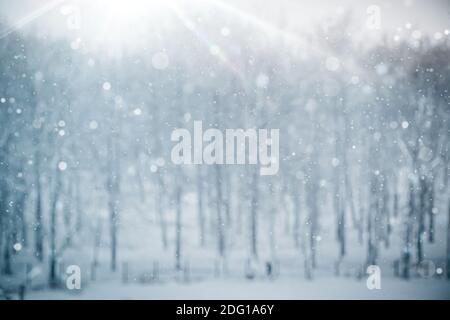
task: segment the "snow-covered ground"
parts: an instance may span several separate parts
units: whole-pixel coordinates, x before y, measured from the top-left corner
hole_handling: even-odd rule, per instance
[[[80,266],[82,275],[81,290],[69,290],[64,287],[59,289],[48,289],[46,264],[40,265],[32,282],[33,290],[28,290],[25,299],[289,299],[450,299],[450,282],[444,279],[445,262],[442,258],[445,247],[445,241],[438,241],[433,244],[425,243],[425,260],[433,263],[434,276],[428,279],[411,269],[412,275],[409,281],[394,277],[392,262],[400,257],[401,237],[393,236],[390,248],[380,247],[381,256],[378,263],[381,270],[381,290],[369,290],[366,285],[367,275],[362,267],[365,260],[365,245],[357,243],[355,232],[349,232],[349,241],[352,245],[341,265],[339,277],[335,275],[335,263],[337,259],[337,250],[331,225],[322,224],[321,241],[318,246],[317,257],[318,266],[314,271],[312,280],[305,279],[303,255],[294,247],[291,234],[282,233],[282,225],[277,225],[278,234],[276,256],[277,261],[275,278],[271,280],[265,274],[265,264],[270,258],[266,236],[261,234],[261,255],[257,264],[253,265],[255,277],[252,281],[246,278],[247,253],[245,247],[245,236],[230,238],[225,269],[217,274],[217,256],[212,248],[215,244],[211,235],[211,244],[201,249],[193,231],[195,219],[187,215],[183,236],[183,270],[177,273],[174,269],[174,248],[171,243],[166,250],[161,246],[157,227],[151,224],[139,223],[138,212],[131,212],[125,216],[132,221],[124,220],[119,256],[118,270],[111,273],[109,263],[109,248],[106,242],[100,249],[99,256],[100,263],[96,271],[95,281],[91,279],[91,248],[82,242],[76,243],[66,251],[61,262],[63,268],[72,264]],[[25,251],[13,257],[18,266],[23,265],[21,254],[26,256]],[[156,263],[158,270],[158,281],[152,281],[151,277]],[[438,235],[445,235],[444,223],[439,223],[437,230]],[[16,277],[9,280],[4,277],[3,281],[12,285],[20,280]],[[124,265],[127,269],[127,283],[123,283]],[[194,214],[194,210],[185,211]],[[436,272],[440,268],[440,275]]]
[[[365,279],[359,281],[354,279],[328,277],[309,281],[301,279],[284,279],[261,281],[239,280],[213,280],[187,284],[177,283],[147,285],[135,284],[123,284],[118,281],[112,281],[92,284],[80,291],[58,290],[47,290],[31,293],[25,298],[30,299],[450,299],[450,282],[446,281],[426,279],[416,279],[409,281],[394,279],[382,280],[380,290],[367,290]]]

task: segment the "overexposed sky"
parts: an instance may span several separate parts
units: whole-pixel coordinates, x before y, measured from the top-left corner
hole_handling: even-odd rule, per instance
[[[220,0],[223,2],[244,13],[278,26],[282,24],[306,29],[319,23],[330,16],[336,15],[343,11],[351,11],[352,15],[357,26],[363,27],[367,17],[366,10],[369,5],[378,5],[381,10],[381,32],[393,33],[399,28],[404,28],[406,23],[411,23],[415,29],[419,29],[424,33],[431,33],[442,32],[446,29],[450,29],[450,0],[359,0],[330,0],[326,1],[314,0]],[[0,0],[0,15],[26,32],[44,32],[49,34],[62,35],[67,31],[64,24],[66,19],[61,12],[61,7],[65,4],[77,4],[82,8],[87,8],[98,2],[106,5],[107,0],[79,0],[63,1],[47,11],[41,9],[56,0]],[[163,1],[185,1],[184,5],[207,7],[209,0],[190,0],[187,5],[185,0],[160,0]],[[95,12],[100,24],[103,18],[103,11],[99,10]],[[136,0],[122,0],[125,4],[131,7]],[[224,14],[233,14],[233,12],[224,10]],[[154,10],[159,10],[157,5],[152,5]],[[147,0],[154,4],[159,0]],[[155,16],[160,15],[156,11]],[[121,0],[111,0],[117,2]]]

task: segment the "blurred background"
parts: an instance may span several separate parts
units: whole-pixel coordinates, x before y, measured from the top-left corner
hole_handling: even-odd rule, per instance
[[[450,213],[449,186],[450,164],[450,3],[446,1],[264,1],[182,0],[0,1],[0,299],[205,299],[346,299],[351,298],[450,299]],[[280,129],[280,170],[276,176],[259,176],[259,165],[204,165],[176,166],[170,161],[171,133],[176,128],[192,129],[195,120],[203,121],[203,128],[259,128]],[[366,284],[368,265],[380,266],[382,290],[369,290]],[[81,290],[67,287],[69,265],[81,268]]]

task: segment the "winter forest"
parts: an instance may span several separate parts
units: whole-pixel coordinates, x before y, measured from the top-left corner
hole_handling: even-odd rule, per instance
[[[68,1],[0,0],[0,299],[420,299],[450,299],[450,4],[445,1],[319,1],[286,0],[274,2],[209,0],[120,0]],[[256,164],[175,164],[171,159],[173,130],[181,127],[193,132],[194,121],[202,121],[203,129],[279,129],[279,170],[273,175],[261,175]]]

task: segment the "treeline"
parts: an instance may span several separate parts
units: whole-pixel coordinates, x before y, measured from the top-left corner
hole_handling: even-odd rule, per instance
[[[111,270],[117,269],[121,219],[128,209],[123,203],[142,202],[149,197],[155,198],[156,207],[146,208],[158,217],[161,242],[154,244],[174,251],[174,269],[181,269],[183,264],[183,198],[188,192],[197,194],[198,245],[215,251],[221,264],[226,265],[230,240],[237,234],[246,234],[249,262],[256,263],[264,250],[276,264],[278,238],[289,236],[303,260],[305,276],[311,278],[320,262],[319,245],[322,219],[333,215],[338,249],[335,270],[340,273],[340,265],[353,246],[348,239],[353,232],[366,253],[361,264],[377,264],[380,260],[380,247],[390,247],[393,233],[404,239],[397,263],[399,276],[410,278],[413,268],[424,260],[424,243],[445,238],[436,232],[436,217],[450,214],[448,202],[450,151],[449,39],[406,39],[396,43],[386,40],[367,48],[348,37],[349,20],[339,21],[334,27],[305,36],[264,35],[252,26],[233,20],[233,36],[221,36],[222,17],[207,22],[210,27],[206,32],[216,43],[210,48],[185,26],[157,31],[168,38],[163,42],[157,32],[149,33],[144,52],[125,52],[119,57],[81,45],[74,50],[66,39],[49,39],[15,32],[0,41],[0,266],[2,275],[13,275],[12,257],[21,246],[31,251],[37,263],[48,263],[49,285],[57,285],[56,263],[67,248],[77,243],[98,247],[102,221],[101,210],[107,210]],[[170,133],[175,128],[192,126],[194,119],[215,128],[280,128],[280,172],[275,177],[261,177],[256,166],[174,166],[170,161]],[[168,237],[167,213],[175,211],[175,240]],[[152,57],[156,52],[168,57],[168,66],[155,68]],[[450,225],[445,227],[447,240],[447,277],[450,278]],[[284,223],[284,234],[277,234],[275,223]],[[274,229],[261,229],[262,220]],[[270,240],[268,247],[260,241],[263,236]],[[437,198],[447,203],[439,206]]]

